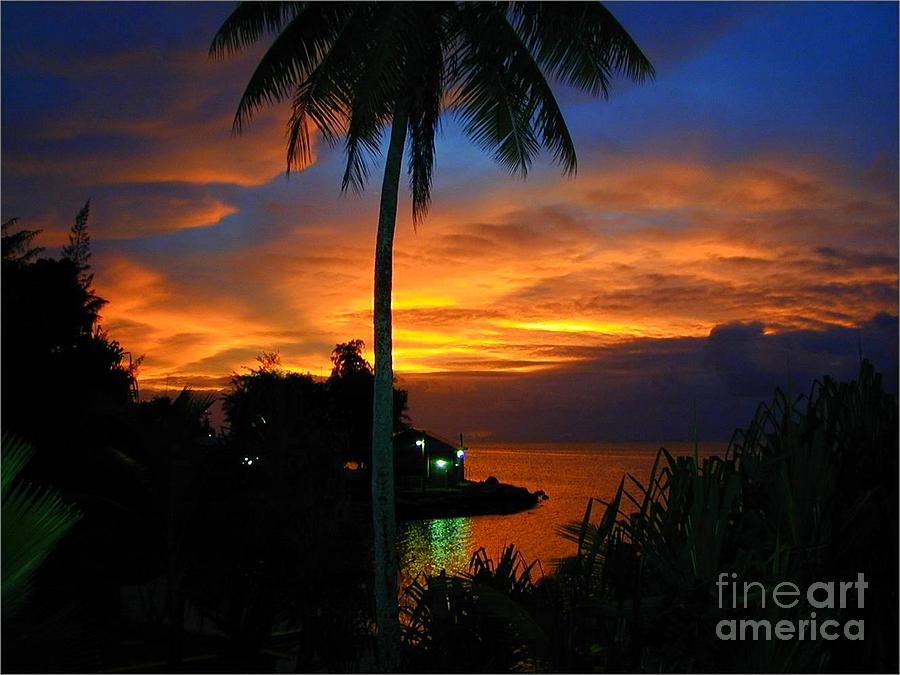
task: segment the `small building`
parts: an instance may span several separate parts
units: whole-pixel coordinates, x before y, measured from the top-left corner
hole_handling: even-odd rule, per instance
[[[397,486],[402,489],[455,486],[465,479],[465,448],[462,443],[462,434],[458,445],[427,431],[410,428],[394,434],[395,473]]]

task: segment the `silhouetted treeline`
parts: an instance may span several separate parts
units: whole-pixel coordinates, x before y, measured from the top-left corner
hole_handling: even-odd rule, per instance
[[[116,622],[119,584],[142,582],[155,572],[163,544],[150,484],[137,464],[121,450],[128,447],[128,416],[134,411],[133,378],[121,345],[107,337],[99,323],[99,311],[106,302],[93,291],[86,232],[89,204],[77,216],[68,247],[60,259],[41,257],[42,249],[33,245],[36,231],[16,230],[16,220],[3,223],[2,252],[2,430],[28,442],[35,453],[23,471],[23,478],[35,484],[55,487],[66,502],[75,505],[83,516],[41,566],[27,606],[14,617],[4,617],[4,669],[66,669],[96,665],[100,642],[97,631]]]
[[[276,430],[283,437],[300,438],[317,426],[326,426],[332,435],[331,441],[341,463],[353,462],[364,469],[370,465],[372,443],[371,432],[373,405],[374,377],[372,367],[364,358],[365,343],[357,339],[336,345],[331,356],[333,367],[328,380],[321,382],[308,375],[284,371],[280,366],[280,357],[274,353],[264,353],[258,357],[259,367],[246,375],[232,376],[231,392],[223,399],[228,435],[247,443],[271,442]],[[407,391],[394,387],[394,430],[398,431],[407,427]],[[308,412],[308,406],[318,406],[317,414],[313,415]],[[302,415],[295,414],[298,409],[304,410]]]
[[[33,453],[16,480],[53,489],[80,516],[28,581],[25,603],[8,608],[4,575],[3,669],[19,671],[89,671],[134,664],[136,658],[182,670],[186,658],[200,655],[225,669],[270,669],[272,657],[261,654],[279,632],[298,668],[346,669],[370,652],[371,532],[366,472],[371,452],[372,373],[359,339],[335,346],[334,371],[327,381],[281,370],[275,357],[262,355],[259,368],[235,377],[224,403],[227,426],[217,435],[207,422],[213,397],[189,392],[138,403],[133,373],[122,347],[100,329],[100,311],[106,302],[93,291],[88,230],[89,205],[84,205],[60,259],[46,258],[34,244],[37,232],[18,229],[15,219],[3,225],[3,310],[2,430],[28,443]],[[396,424],[403,426],[407,393],[395,390]],[[123,645],[140,643],[140,657]],[[360,469],[349,474],[343,467],[350,461]],[[4,521],[4,532],[13,533],[15,524]]]

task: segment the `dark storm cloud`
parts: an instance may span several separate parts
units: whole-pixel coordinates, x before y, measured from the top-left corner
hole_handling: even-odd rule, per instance
[[[723,324],[715,328],[707,338],[642,339],[604,348],[575,347],[568,351],[582,360],[547,371],[523,374],[507,373],[501,378],[482,373],[465,376],[406,376],[403,383],[410,388],[413,418],[416,424],[450,434],[478,429],[494,429],[493,438],[501,440],[655,440],[690,439],[695,409],[701,439],[726,441],[735,429],[748,423],[758,403],[770,399],[776,387],[798,394],[808,393],[813,380],[827,374],[839,379],[852,379],[858,372],[860,352],[884,373],[887,389],[897,393],[897,315],[878,315],[857,330],[834,326],[821,330],[803,330],[767,335],[761,322]]]

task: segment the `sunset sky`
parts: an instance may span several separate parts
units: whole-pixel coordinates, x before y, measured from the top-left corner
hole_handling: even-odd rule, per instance
[[[726,439],[779,384],[807,389],[814,376],[853,376],[861,348],[897,387],[898,239],[898,7],[896,3],[754,4],[609,3],[610,7],[656,66],[656,82],[640,86],[619,82],[609,100],[596,100],[556,87],[580,157],[578,175],[568,179],[546,160],[524,180],[508,176],[463,136],[450,116],[438,145],[432,211],[414,232],[407,193],[402,191],[395,249],[394,360],[401,385],[409,388],[412,421],[443,434],[494,440],[665,440],[688,437],[696,410],[700,437]],[[133,355],[146,355],[139,376],[144,396],[181,387],[219,390],[262,351],[279,351],[284,367],[326,376],[334,343],[359,337],[371,343],[372,270],[380,168],[363,196],[340,194],[341,153],[319,144],[312,167],[285,177],[284,106],[267,110],[239,137],[230,133],[234,110],[261,50],[220,63],[206,57],[211,37],[234,5],[226,3],[2,3],[2,217],[42,231],[39,242],[55,255],[80,207],[91,198],[90,230],[97,292],[107,299],[102,326]]]

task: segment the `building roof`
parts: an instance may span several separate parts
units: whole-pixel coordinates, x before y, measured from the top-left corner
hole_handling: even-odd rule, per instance
[[[427,450],[429,454],[449,454],[454,455],[460,446],[427,430],[410,428],[400,431],[394,435],[394,447],[398,450],[406,448],[410,446],[414,446],[415,441],[424,438]]]

